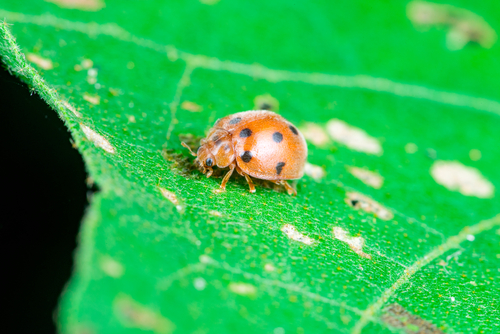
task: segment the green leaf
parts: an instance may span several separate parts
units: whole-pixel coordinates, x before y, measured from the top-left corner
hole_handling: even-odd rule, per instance
[[[398,3],[356,1],[343,4],[276,1],[174,1],[52,0],[44,2],[29,0],[3,3],[0,52],[7,67],[39,93],[66,123],[94,181],[100,188],[83,220],[73,276],[62,296],[57,319],[60,333],[133,333],[143,331],[158,333],[338,333],[499,332],[500,317],[500,174],[499,163],[500,93],[498,82],[500,50],[495,36],[500,27],[497,1],[455,2],[455,7],[422,2]],[[207,179],[193,167],[193,160],[180,143],[184,139],[195,145],[219,117],[264,106],[274,109],[301,129],[309,143],[307,175],[295,183],[299,195],[293,197],[263,181],[256,180],[257,193],[250,194],[244,179],[233,176],[224,193],[217,192],[223,173]]]

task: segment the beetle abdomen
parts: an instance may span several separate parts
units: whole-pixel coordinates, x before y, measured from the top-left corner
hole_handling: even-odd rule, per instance
[[[297,179],[303,176],[304,165],[307,157],[307,146],[303,137],[296,128],[280,116],[270,112],[270,117],[262,117],[245,122],[241,122],[240,126],[231,129],[233,144],[238,165],[243,171],[251,176],[262,179],[273,180],[278,180]]]

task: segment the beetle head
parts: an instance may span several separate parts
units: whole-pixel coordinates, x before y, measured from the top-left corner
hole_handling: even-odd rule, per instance
[[[184,143],[181,144],[185,147],[188,148],[192,155],[197,157],[195,161],[197,163],[202,167],[203,173],[210,177],[213,172],[213,166],[226,167],[234,160],[233,148],[231,142],[231,135],[226,131],[221,129],[212,130],[207,138],[201,140],[201,145],[195,154],[188,145]]]

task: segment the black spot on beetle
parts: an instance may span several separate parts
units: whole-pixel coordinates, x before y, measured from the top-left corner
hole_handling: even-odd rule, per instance
[[[252,153],[249,151],[245,151],[241,156],[242,161],[246,163],[248,163],[252,158]]]
[[[283,138],[283,135],[279,132],[274,132],[272,138],[273,136],[273,141],[277,143],[278,143],[282,142]]]
[[[351,200],[351,203],[354,208],[359,202],[359,200]]]
[[[231,119],[229,122],[230,125],[238,124],[241,120],[241,117],[238,117]]]
[[[250,136],[252,135],[252,131],[250,129],[246,128],[242,130],[241,131],[239,135],[241,138],[245,138]]]
[[[279,162],[278,164],[277,162],[276,168],[275,166],[278,175],[280,175],[280,172],[281,174],[283,168],[285,165],[285,163],[283,162]]]
[[[298,130],[292,125],[289,126],[289,127],[292,132],[296,135],[298,135]]]
[[[205,162],[206,166],[211,167],[213,164],[213,160],[211,158],[207,158]]]

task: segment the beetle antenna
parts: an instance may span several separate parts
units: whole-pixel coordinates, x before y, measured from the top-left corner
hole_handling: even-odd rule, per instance
[[[192,151],[192,150],[186,143],[182,142],[181,141],[181,145],[188,149],[193,156],[197,156],[197,154]]]

